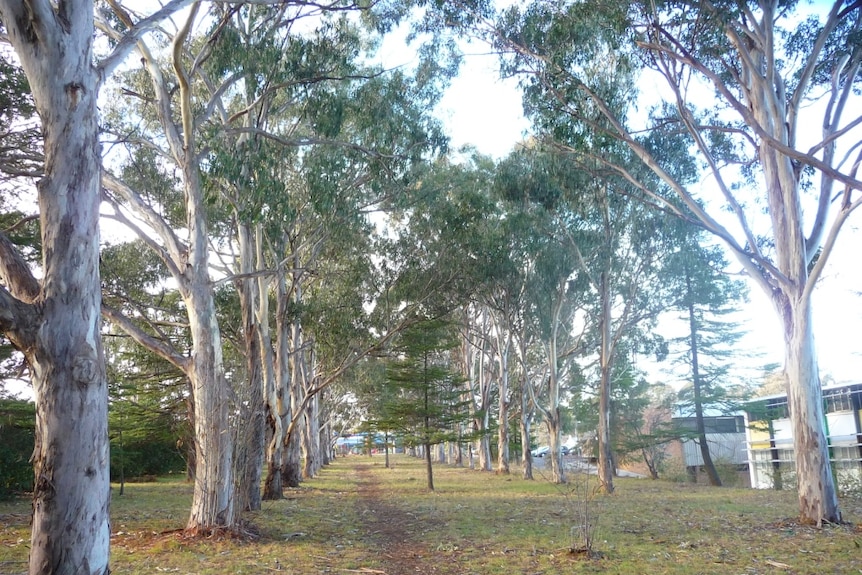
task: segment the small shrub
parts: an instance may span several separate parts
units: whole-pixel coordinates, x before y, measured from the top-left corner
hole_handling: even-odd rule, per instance
[[[862,472],[858,469],[838,469],[835,474],[835,478],[840,496],[845,497],[862,497]]]
[[[742,483],[740,476],[739,465],[731,461],[719,459],[714,461],[715,467],[723,486],[728,487],[739,487]]]
[[[674,483],[688,483],[691,481],[691,477],[685,465],[678,461],[670,461],[664,463],[659,469],[659,478]]]

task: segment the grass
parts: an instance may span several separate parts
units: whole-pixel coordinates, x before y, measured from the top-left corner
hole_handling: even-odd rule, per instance
[[[181,535],[191,497],[191,485],[177,479],[162,479],[156,483],[128,484],[122,497],[113,489],[111,566],[113,574],[261,574],[279,571],[297,574],[354,573],[398,575],[410,573],[473,574],[492,575],[574,573],[724,575],[862,573],[862,532],[852,524],[817,529],[797,524],[795,493],[726,488],[619,478],[614,496],[592,496],[589,502],[597,520],[594,559],[571,552],[571,531],[580,521],[574,487],[523,481],[516,473],[507,477],[435,464],[435,493],[426,492],[423,461],[396,456],[394,469],[385,469],[381,458],[353,457],[338,460],[299,489],[285,491],[285,500],[264,503],[263,509],[247,517],[262,535],[255,541],[231,538],[187,539]],[[0,573],[25,573],[29,541],[29,501],[0,502]],[[848,522],[862,523],[862,499],[844,498],[841,505]]]

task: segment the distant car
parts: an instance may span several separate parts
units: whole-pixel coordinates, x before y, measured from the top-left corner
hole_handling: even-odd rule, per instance
[[[543,457],[550,452],[550,448],[547,446],[540,446],[530,452],[533,457]]]
[[[563,445],[561,448],[561,454],[564,455],[569,455],[570,451],[570,448],[567,446]]]

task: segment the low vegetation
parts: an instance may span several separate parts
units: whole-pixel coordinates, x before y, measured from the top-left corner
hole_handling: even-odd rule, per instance
[[[862,531],[852,524],[862,522],[862,498],[847,498],[842,501],[849,524],[816,528],[797,524],[796,493],[729,488],[621,478],[613,496],[589,495],[594,526],[591,556],[571,548],[584,513],[579,503],[585,478],[575,475],[567,488],[544,481],[523,482],[516,474],[504,476],[439,465],[435,472],[435,493],[425,489],[423,462],[397,455],[392,469],[385,469],[382,457],[352,456],[338,460],[300,488],[287,491],[284,500],[265,503],[262,511],[248,515],[244,535],[186,539],[182,533],[193,488],[180,477],[164,477],[155,482],[128,484],[122,497],[115,487],[112,502],[112,573],[135,575],[174,573],[202,575],[261,574],[278,571],[296,574],[353,573],[396,575],[411,573],[466,574],[558,573],[675,574],[862,573]],[[29,500],[0,502],[0,573],[25,573],[29,541]]]

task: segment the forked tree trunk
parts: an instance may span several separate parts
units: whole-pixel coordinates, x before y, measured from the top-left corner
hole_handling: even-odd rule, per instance
[[[97,73],[92,61],[93,7],[92,1],[62,2],[59,8],[46,2],[15,2],[0,0],[0,17],[28,78],[42,124],[45,156],[44,175],[38,185],[43,261],[42,289],[23,264],[10,252],[2,254],[2,277],[5,288],[0,288],[0,326],[14,344],[23,351],[29,364],[36,402],[36,443],[33,455],[35,478],[29,571],[33,575],[73,574],[80,575],[103,575],[108,573],[109,525],[109,470],[107,416],[108,397],[100,327],[99,231],[100,165],[97,107]]]
[[[283,269],[276,276],[276,332],[275,375],[274,388],[268,394],[268,415],[271,427],[271,437],[267,455],[267,472],[264,499],[281,499],[286,478],[287,431],[294,408],[292,405],[290,348],[291,334],[287,315],[289,306],[286,278]],[[298,487],[298,477],[295,483],[288,482],[287,486]]]

